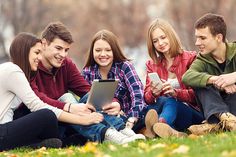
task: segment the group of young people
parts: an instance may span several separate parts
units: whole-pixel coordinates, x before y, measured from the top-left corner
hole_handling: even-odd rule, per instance
[[[70,47],[73,42],[72,35],[62,23],[58,22],[51,23],[43,30],[41,39],[29,33],[21,33],[16,36],[10,47],[11,62],[0,64],[0,98],[1,102],[0,113],[0,150],[6,150],[24,146],[35,148],[43,146],[50,147],[60,147],[69,144],[78,144],[85,140],[100,142],[107,141],[122,144],[137,140],[158,137],[186,137],[186,128],[192,133],[198,135],[225,130],[236,131],[236,106],[232,105],[236,97],[236,44],[228,42],[226,38],[226,25],[222,16],[216,14],[208,13],[201,17],[195,24],[196,45],[199,49],[199,53],[184,50],[179,38],[175,31],[167,21],[160,19],[155,19],[149,27],[147,35],[147,46],[150,59],[146,63],[147,74],[145,88],[142,83],[130,60],[123,53],[116,35],[108,30],[100,30],[93,36],[88,52],[88,57],[82,72],[78,70],[74,62],[67,57]],[[93,105],[86,102],[93,79],[118,79],[119,81],[112,103],[104,105],[103,112],[97,112]],[[152,81],[149,77],[148,73],[157,73],[161,79],[161,82]]]

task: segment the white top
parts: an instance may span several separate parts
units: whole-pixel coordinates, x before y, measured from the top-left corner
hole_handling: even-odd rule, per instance
[[[177,78],[171,79],[172,78],[168,78],[168,80],[167,80],[173,88],[178,89],[180,88],[180,85]]]
[[[12,121],[13,119],[14,110],[17,109],[22,102],[33,112],[42,109],[46,108],[52,110],[55,114],[58,118],[59,117],[62,111],[62,110],[49,105],[45,103],[39,99],[31,88],[27,79],[24,73],[20,68],[20,67],[15,64],[11,62],[5,62],[7,63],[0,64],[0,124],[3,124]]]

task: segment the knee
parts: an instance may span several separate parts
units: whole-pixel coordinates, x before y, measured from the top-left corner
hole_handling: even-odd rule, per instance
[[[205,94],[206,93],[219,91],[217,88],[212,85],[207,85],[209,86],[198,88],[194,88],[195,93],[198,94]]]
[[[62,95],[58,100],[63,102],[70,103],[77,103],[77,101],[73,94],[71,93],[66,93]]]
[[[45,120],[50,121],[57,121],[57,118],[54,112],[48,109],[41,109],[43,110],[39,110],[39,111],[42,116],[42,118],[43,116]]]
[[[174,106],[172,107],[176,107],[178,104],[177,100],[175,98],[171,97],[170,96],[167,100],[166,98],[165,104],[168,104]]]
[[[68,98],[74,97],[72,93],[66,93],[61,96],[63,97],[70,97]]]

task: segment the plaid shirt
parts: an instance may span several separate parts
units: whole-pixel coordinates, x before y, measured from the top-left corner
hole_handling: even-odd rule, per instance
[[[121,108],[127,117],[135,117],[139,118],[139,114],[143,109],[146,105],[144,100],[143,85],[138,75],[135,70],[135,69],[131,63],[127,61],[123,62],[115,63],[114,62],[108,74],[108,79],[118,79],[119,81],[118,86],[116,90],[115,95],[114,97],[118,99],[119,103],[121,104]],[[102,79],[97,63],[93,66],[89,67],[85,67],[82,72],[82,74],[87,81],[88,81],[90,85],[94,79]]]
[[[185,73],[192,63],[196,56],[196,53],[191,51],[185,51],[182,53],[175,57],[172,65],[169,69],[170,72],[175,73],[176,76],[180,85],[180,89],[175,89],[177,96],[176,98],[181,101],[185,102],[192,107],[197,110],[200,111],[200,107],[197,103],[196,104],[194,90],[189,87],[187,87],[183,84],[182,79],[183,74]],[[162,79],[167,80],[168,78],[168,71],[166,68],[167,63],[165,59],[161,59],[159,63],[155,63],[151,60],[147,61],[146,65],[147,71],[147,73],[151,73],[154,72],[158,73],[159,77]],[[144,92],[145,94],[145,99],[147,103],[148,104],[152,104],[154,103],[156,98],[152,95],[152,90],[151,92],[150,85],[151,81],[149,77],[147,75],[146,80],[146,84]]]

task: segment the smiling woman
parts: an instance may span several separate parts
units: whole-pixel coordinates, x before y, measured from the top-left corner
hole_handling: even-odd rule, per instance
[[[40,43],[36,43],[36,45],[31,48],[30,51],[29,56],[29,60],[31,68],[32,71],[36,71],[38,67],[39,62],[42,58],[41,54],[42,50],[42,44]]]
[[[120,115],[120,113],[125,113],[120,117],[124,118],[126,123],[128,118],[130,123],[132,119],[132,126],[134,126],[134,123],[138,121],[141,112],[146,105],[143,98],[143,85],[139,78],[139,77],[134,67],[130,61],[123,53],[118,40],[117,36],[113,33],[107,30],[100,30],[95,34],[93,38],[88,52],[88,56],[86,64],[83,70],[83,74],[86,79],[91,85],[94,79],[118,79],[119,81],[114,97],[114,101],[110,104],[106,105],[103,109],[105,113],[112,115]]]
[[[40,53],[42,48],[41,41],[40,39],[33,35],[28,33],[21,33],[17,35],[13,41],[10,47],[10,54],[12,62],[19,66],[22,69],[26,76],[28,80],[30,79],[31,65],[34,61],[33,62],[30,56],[32,56],[33,58],[37,58],[38,57],[33,57],[34,55],[32,54],[36,52],[34,51],[39,51],[36,56]],[[37,70],[37,67],[34,67],[35,71]]]
[[[0,65],[0,83],[0,98],[1,102],[0,113],[0,151],[23,146],[29,146],[33,148],[45,146],[46,147],[61,147],[62,143],[60,139],[58,139],[58,123],[57,119],[63,122],[68,122],[74,124],[88,125],[96,123],[100,123],[103,119],[102,115],[98,113],[92,113],[84,116],[80,116],[65,112],[59,109],[49,105],[40,100],[34,93],[29,84],[31,71],[36,71],[41,57],[42,44],[40,39],[33,35],[28,33],[20,33],[15,38],[11,44],[10,49],[11,62],[8,62]],[[13,121],[14,111],[19,107],[22,102],[33,112]]]
[[[161,137],[177,136],[178,137],[187,135],[177,131],[182,131],[186,129],[191,125],[200,123],[203,119],[203,115],[200,111],[200,105],[196,103],[193,89],[185,86],[181,80],[183,75],[188,68],[196,57],[196,53],[194,52],[183,50],[180,40],[177,34],[171,25],[166,21],[162,19],[155,19],[150,25],[148,31],[148,35],[147,42],[148,52],[151,59],[146,62],[147,74],[154,73],[158,74],[162,81],[162,88],[157,88],[159,87],[158,83],[147,75],[146,80],[146,86],[144,91],[145,95],[145,99],[148,104],[153,104],[151,106],[158,106],[157,113],[154,115],[160,114],[155,118],[159,123],[148,125],[146,124],[148,130],[153,133],[152,137],[157,135]],[[149,115],[154,111],[150,111],[147,117],[153,117]]]
[[[57,120],[56,116],[60,116],[61,111],[55,108],[43,109],[48,107],[37,98],[30,88],[28,80],[29,80],[31,70],[37,70],[38,58],[38,54],[40,57],[41,40],[31,34],[25,33],[21,33],[16,36],[12,43],[10,47],[10,53],[11,59],[13,63],[9,62],[0,65],[0,82],[5,82],[0,84],[0,90],[1,92],[0,97],[1,101],[0,116],[0,150],[5,150],[17,147],[24,146],[29,146],[34,148],[43,146],[50,147],[61,147],[61,141],[57,137]],[[24,117],[23,117],[13,121],[13,111],[18,108],[22,101],[32,110],[30,111],[36,111]],[[53,111],[47,110],[49,109]]]
[[[111,47],[107,41],[100,39],[96,41],[94,45],[93,52],[94,52],[93,55],[95,62],[96,62],[100,65],[100,69],[105,69],[104,70],[100,70],[101,72],[102,77],[103,79],[107,79],[107,74],[103,72],[106,71],[107,71],[106,69],[110,70],[109,69],[111,68],[113,61],[113,53]]]

